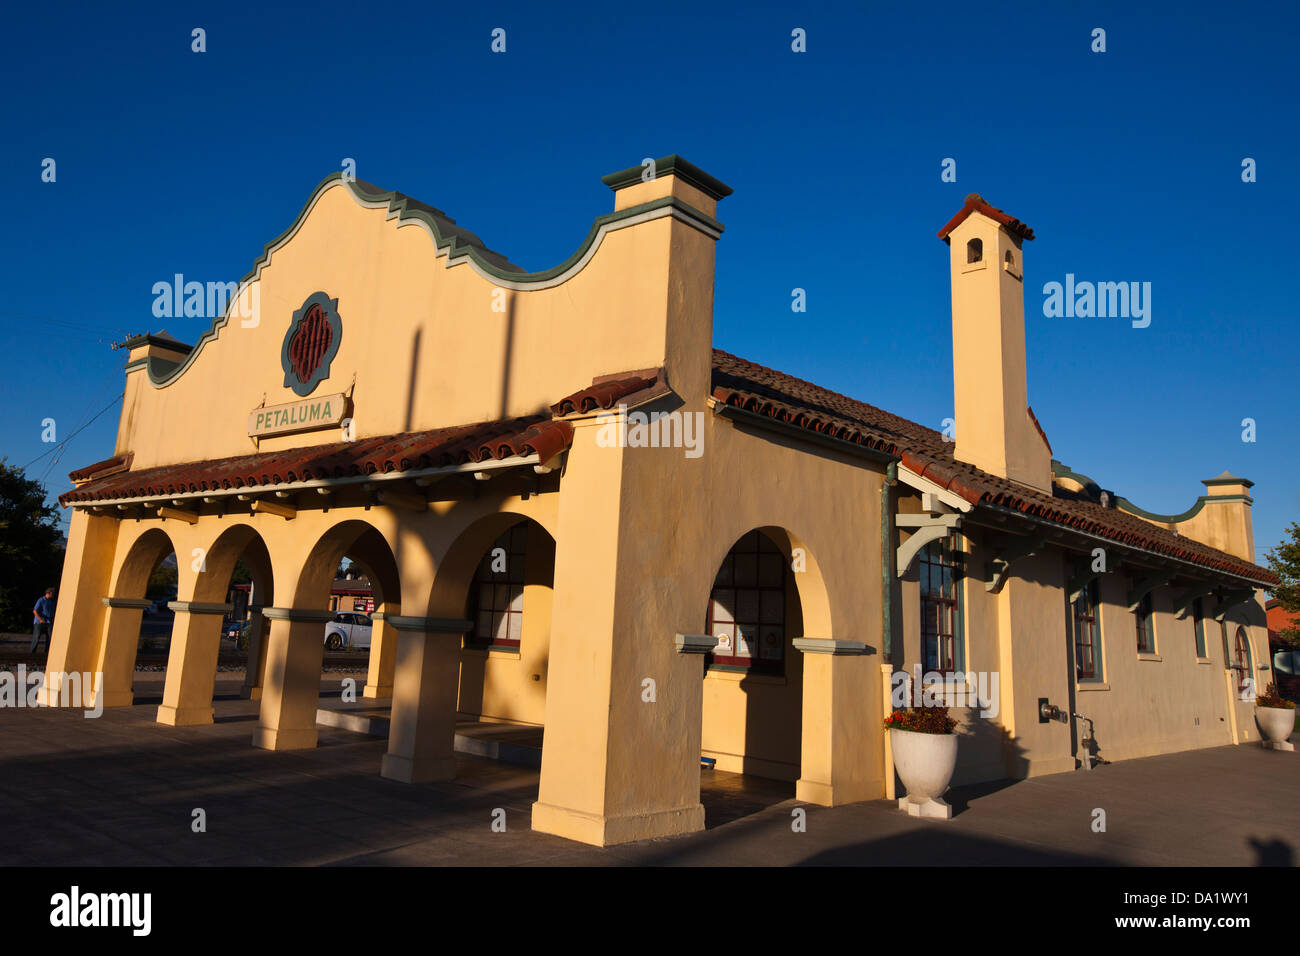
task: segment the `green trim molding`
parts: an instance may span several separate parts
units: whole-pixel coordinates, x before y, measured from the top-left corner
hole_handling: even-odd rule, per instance
[[[665,175],[672,175],[708,195],[711,199],[719,200],[732,194],[733,189],[676,154],[671,154],[652,161],[655,169],[655,179]],[[643,182],[654,181],[644,179],[645,167],[643,163],[602,177],[602,182],[614,191]]]
[[[1248,505],[1253,505],[1253,499],[1246,495],[1200,495],[1189,509],[1179,514],[1163,514],[1149,511],[1106,489],[1101,489],[1091,478],[1074,472],[1058,461],[1052,460],[1052,476],[1075,481],[1084,486],[1085,491],[1097,504],[1103,491],[1108,495],[1116,508],[1157,523],[1181,523],[1197,515],[1208,502],[1222,503],[1233,502],[1244,502]],[[1207,487],[1231,484],[1241,484],[1251,488],[1254,483],[1225,473],[1217,478],[1202,481]]]

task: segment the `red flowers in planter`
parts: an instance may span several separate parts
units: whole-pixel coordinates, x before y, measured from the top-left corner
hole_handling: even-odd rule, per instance
[[[1269,683],[1264,692],[1257,695],[1256,705],[1262,707],[1294,709],[1296,704],[1280,696],[1275,683]]]
[[[933,707],[907,708],[895,710],[883,721],[884,728],[934,734],[951,734],[957,725],[957,721],[949,716],[947,706]]]

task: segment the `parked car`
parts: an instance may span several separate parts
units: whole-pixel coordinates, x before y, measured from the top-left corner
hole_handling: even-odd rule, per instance
[[[326,648],[330,650],[338,650],[345,647],[354,648],[369,648],[371,643],[372,623],[370,615],[359,612],[344,612],[336,614],[334,620],[326,624],[324,642]]]
[[[241,621],[237,622],[229,622],[224,629],[225,637],[238,643],[246,634],[251,624],[251,621]]]

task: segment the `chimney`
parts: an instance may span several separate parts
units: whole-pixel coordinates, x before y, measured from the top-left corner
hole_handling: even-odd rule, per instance
[[[662,363],[668,384],[679,394],[700,401],[711,392],[713,300],[715,245],[724,228],[715,218],[719,201],[732,193],[731,187],[674,153],[603,177],[602,181],[614,192],[614,209],[621,222],[635,224],[636,239],[627,238],[626,255],[635,258],[636,265],[627,270],[642,282],[645,289],[620,289],[618,294],[643,297],[647,307],[663,308]]]
[[[1203,506],[1198,514],[1181,525],[1178,530],[1204,543],[1253,563],[1256,559],[1253,537],[1252,508],[1253,500],[1249,492],[1254,482],[1232,475],[1226,471],[1216,478],[1204,480],[1208,492],[1201,499]]]
[[[972,193],[962,208],[937,235],[949,245],[952,298],[956,458],[991,473],[1051,494],[1051,452],[1045,436],[1029,408],[1027,399],[1022,244],[1034,238],[1033,229]]]

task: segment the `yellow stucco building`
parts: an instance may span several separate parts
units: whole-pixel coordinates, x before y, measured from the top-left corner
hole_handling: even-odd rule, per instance
[[[102,703],[128,706],[146,583],[159,559],[177,554],[179,589],[160,723],[210,723],[221,617],[237,559],[253,574],[255,636],[246,687],[261,709],[252,744],[269,749],[313,747],[330,583],[343,555],[360,565],[375,588],[376,619],[365,694],[393,700],[388,751],[376,772],[403,782],[451,779],[455,722],[468,716],[545,726],[534,829],[600,845],[702,829],[700,755],[727,769],[795,782],[798,799],[827,806],[894,795],[894,778],[881,721],[906,674],[948,692],[966,691],[957,782],[1074,770],[1088,751],[1112,760],[1257,738],[1242,682],[1269,680],[1266,627],[1256,592],[1273,578],[1253,563],[1249,482],[1225,474],[1182,516],[1150,515],[1055,462],[1026,397],[1022,253],[1032,230],[973,195],[941,233],[951,261],[956,431],[951,436],[712,348],[716,207],[731,189],[677,156],[606,177],[615,203],[566,263],[526,274],[430,205],[335,175],[318,185],[292,226],[266,248],[230,309],[192,347],[160,333],[132,340],[115,455],[72,474],[71,525],[49,672],[102,672]]]

